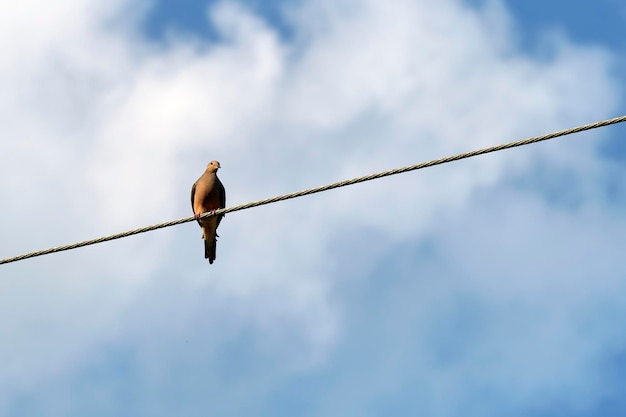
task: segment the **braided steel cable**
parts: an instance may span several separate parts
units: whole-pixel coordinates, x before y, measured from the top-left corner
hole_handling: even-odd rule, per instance
[[[502,150],[523,146],[576,133],[620,123],[626,121],[626,115],[534,137],[442,158],[351,179],[313,188],[256,201],[201,214],[198,218],[203,218],[247,209],[334,189],[389,176],[425,168]],[[6,264],[30,258],[73,249],[105,242],[163,228],[177,225],[196,220],[195,215],[179,219],[143,227],[107,236],[75,243],[32,252],[0,260],[0,264]]]

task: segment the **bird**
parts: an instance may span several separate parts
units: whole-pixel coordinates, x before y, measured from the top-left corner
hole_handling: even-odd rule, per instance
[[[208,164],[205,171],[193,185],[191,191],[191,203],[194,215],[202,229],[202,237],[204,240],[205,253],[204,257],[212,264],[216,258],[216,239],[218,236],[216,231],[224,215],[212,216],[204,218],[199,218],[200,215],[206,212],[213,212],[219,209],[225,208],[226,202],[226,195],[224,186],[219,179],[216,174],[220,166],[220,162],[214,160]]]

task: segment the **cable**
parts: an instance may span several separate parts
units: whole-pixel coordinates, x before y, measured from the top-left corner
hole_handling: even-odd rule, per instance
[[[200,218],[208,217],[247,209],[329,190],[389,176],[425,168],[502,150],[518,147],[597,128],[612,125],[626,121],[626,115],[576,127],[552,133],[464,153],[400,168],[385,171],[301,191],[265,199],[223,209],[210,213],[203,213]],[[117,239],[158,229],[177,225],[196,220],[191,216],[176,220],[152,225],[107,236],[43,250],[32,252],[17,256],[0,260],[0,264],[6,264],[30,258],[73,249]]]

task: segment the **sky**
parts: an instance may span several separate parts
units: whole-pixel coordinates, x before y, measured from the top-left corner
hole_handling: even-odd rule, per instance
[[[621,388],[626,382],[626,266],[622,260],[626,225],[626,126],[618,125],[230,214],[221,222],[215,264],[204,260],[200,228],[193,222],[115,241],[0,266],[0,416],[292,416],[569,416],[624,416],[626,404]],[[210,160],[219,160],[229,206],[541,134],[626,114],[625,92],[626,8],[619,0],[527,2],[496,0],[294,0],[168,1],[25,0],[4,5],[0,20],[0,185],[2,200],[0,259],[191,215],[189,191]]]

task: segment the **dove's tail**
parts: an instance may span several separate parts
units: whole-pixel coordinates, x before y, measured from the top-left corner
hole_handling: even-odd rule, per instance
[[[209,239],[205,240],[205,258],[208,259],[210,264],[214,263],[213,262],[216,258],[216,240],[214,237],[213,239]]]

